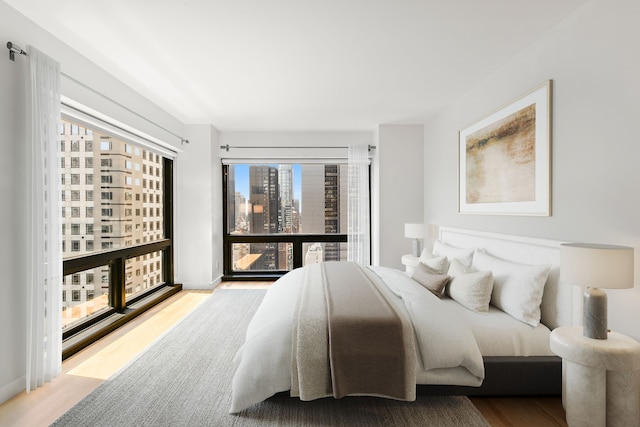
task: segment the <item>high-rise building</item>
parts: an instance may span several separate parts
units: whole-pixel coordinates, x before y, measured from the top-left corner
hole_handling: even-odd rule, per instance
[[[293,168],[291,164],[280,164],[278,167],[279,180],[278,178],[279,187],[280,209],[280,224],[281,232],[288,233],[294,232],[293,215]]]
[[[347,232],[347,182],[346,177],[347,165],[341,164],[303,164],[302,169],[302,211],[300,217],[301,230],[305,233],[332,234],[343,234]],[[321,252],[317,246],[313,247],[314,252],[322,254],[324,261],[328,261],[345,259],[344,245],[337,243],[323,243]],[[318,259],[317,254],[312,259]]]
[[[238,220],[237,215],[238,210],[237,207],[237,194],[235,191],[235,165],[229,165],[227,171],[228,169],[227,178],[227,187],[229,190],[227,197],[231,203],[228,203],[227,209],[227,223],[228,231],[232,233],[236,231],[237,221]]]
[[[254,234],[274,234],[279,232],[279,226],[278,221],[280,208],[278,178],[278,169],[272,166],[260,165],[251,165],[249,169],[249,176],[250,192],[248,205],[249,225],[249,233]],[[281,268],[279,260],[280,256],[277,243],[253,243],[250,250],[251,254],[260,254],[251,265],[250,270],[264,270],[273,271]]]
[[[65,121],[60,126],[60,142],[62,217],[62,246],[64,258],[150,242],[164,237],[163,186],[162,157],[155,153],[116,138],[70,122]],[[68,325],[106,306],[109,286],[109,266],[104,266],[64,277],[63,285],[63,323]],[[126,281],[125,290],[127,296],[138,293],[162,283],[162,257],[159,253],[126,260],[125,266]]]

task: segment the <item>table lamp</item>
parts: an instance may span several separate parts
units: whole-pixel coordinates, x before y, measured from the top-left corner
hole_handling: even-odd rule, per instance
[[[420,257],[420,241],[424,236],[426,230],[424,224],[419,224],[405,223],[405,237],[414,239],[413,244],[412,255],[416,257]]]
[[[607,294],[599,288],[615,289],[632,288],[634,279],[634,249],[630,247],[609,245],[578,243],[561,244],[561,280],[569,284],[586,286],[583,296],[583,333],[585,337],[602,340],[607,339]]]

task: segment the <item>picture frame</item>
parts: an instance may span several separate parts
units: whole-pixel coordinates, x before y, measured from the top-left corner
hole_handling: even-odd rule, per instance
[[[548,80],[541,85],[522,95],[483,119],[464,129],[459,132],[459,201],[458,212],[462,214],[520,215],[543,216],[551,216],[551,133],[552,81]]]

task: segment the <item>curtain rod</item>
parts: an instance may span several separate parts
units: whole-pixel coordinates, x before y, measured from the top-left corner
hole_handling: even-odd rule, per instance
[[[77,84],[78,84],[87,89],[100,96],[121,108],[131,113],[164,131],[172,135],[181,140],[181,144],[185,143],[189,144],[189,140],[183,137],[160,125],[137,112],[96,90],[65,73],[61,72],[61,75]],[[27,56],[27,52],[13,43],[9,41],[6,45],[9,50],[10,60],[15,62],[15,54],[18,54]]]
[[[349,146],[232,146],[228,145],[221,145],[219,149],[226,150],[228,153],[230,149],[262,149],[266,148],[271,149],[271,148],[280,149],[345,149]],[[372,145],[368,145],[368,150],[371,151],[376,149],[376,146]]]

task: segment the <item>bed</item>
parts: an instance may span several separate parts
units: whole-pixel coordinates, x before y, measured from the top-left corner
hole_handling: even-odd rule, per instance
[[[287,392],[304,401],[330,396],[367,395],[411,401],[419,394],[495,395],[561,395],[561,360],[549,350],[549,334],[553,328],[574,323],[571,306],[580,293],[559,284],[559,246],[562,242],[441,227],[432,250],[421,255],[420,270],[412,274],[381,266],[361,266],[333,263],[312,264],[289,272],[272,285],[249,325],[245,341],[235,357],[236,370],[233,378],[231,413],[237,413],[278,393]],[[384,336],[384,342],[399,342],[393,346],[367,342],[368,331],[392,331],[379,319],[388,306],[397,335]],[[371,285],[370,296],[350,297],[348,291],[358,276]],[[349,342],[370,358],[353,359]],[[354,381],[364,376],[373,381],[360,389]],[[340,332],[350,328],[358,339],[340,337]],[[351,323],[343,323],[350,310],[354,313]],[[367,369],[385,375],[365,375]],[[385,365],[366,365],[371,360]],[[335,329],[325,329],[323,321]],[[380,389],[389,386],[395,391]],[[348,349],[341,353],[333,349]]]

